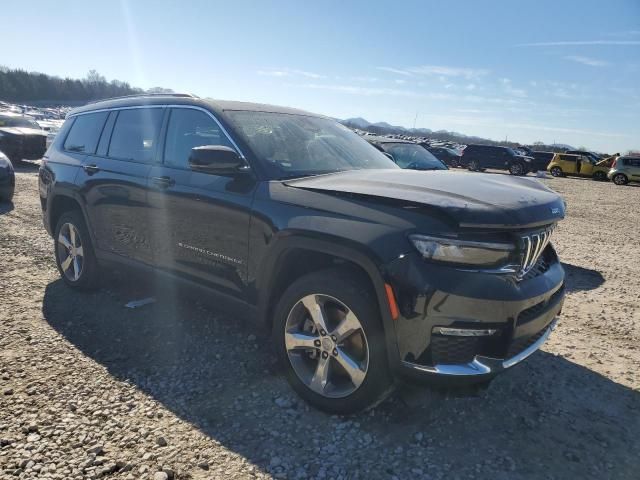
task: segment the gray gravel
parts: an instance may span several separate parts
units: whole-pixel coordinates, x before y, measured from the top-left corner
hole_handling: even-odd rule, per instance
[[[308,408],[291,391],[275,366],[268,334],[251,323],[186,292],[159,286],[152,280],[118,273],[105,278],[105,287],[96,293],[78,293],[67,289],[59,279],[52,258],[52,242],[42,229],[35,168],[20,168],[14,207],[0,207],[0,478],[80,479],[85,478],[155,479],[254,478],[324,479],[413,478],[438,479],[637,478],[640,471],[640,320],[639,316],[640,232],[640,189],[573,179],[547,180],[567,198],[569,215],[556,234],[554,242],[567,265],[569,294],[560,324],[547,345],[524,364],[497,379],[485,390],[436,390],[404,386],[373,411],[350,417],[329,416]],[[123,307],[128,301],[154,295],[159,301],[136,310]]]

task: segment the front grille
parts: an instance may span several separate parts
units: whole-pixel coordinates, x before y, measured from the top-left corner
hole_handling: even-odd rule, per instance
[[[547,229],[521,237],[520,244],[520,248],[522,253],[521,258],[519,277],[523,278],[536,266],[541,255],[544,251],[550,240],[551,235],[553,231],[553,226]]]
[[[549,249],[545,249],[542,255],[538,258],[538,260],[534,265],[520,280],[528,280],[536,277],[543,274],[548,271],[551,266],[552,261],[549,257]]]
[[[474,337],[457,337],[434,334],[432,337],[431,348],[432,363],[435,365],[456,364],[461,364],[471,362],[477,353],[479,344],[479,339]]]
[[[519,326],[524,324],[531,320],[536,318],[542,314],[547,308],[555,304],[560,298],[564,292],[564,284],[548,299],[537,304],[527,309],[522,311],[518,316],[517,325]]]
[[[27,135],[23,140],[22,144],[23,154],[27,157],[31,158],[32,157],[40,158],[45,153],[46,149],[46,137],[42,135]]]
[[[512,342],[507,353],[506,358],[509,359],[517,355],[532,345],[542,337],[546,331],[548,326],[534,335],[530,337],[523,338]]]

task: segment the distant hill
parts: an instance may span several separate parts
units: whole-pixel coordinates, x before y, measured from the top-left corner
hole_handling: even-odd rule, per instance
[[[372,123],[361,117],[355,117],[342,120],[339,120],[342,124],[350,128],[362,130],[379,135],[404,135],[414,137],[425,137],[431,139],[462,144],[476,144],[503,145],[513,147],[521,146],[522,144],[515,142],[496,141],[491,139],[466,135],[461,133],[444,130],[433,131],[426,128],[407,128],[400,126],[395,126],[385,122]],[[574,148],[569,145],[563,144],[545,145],[539,142],[531,147],[535,150],[554,151],[564,151]]]

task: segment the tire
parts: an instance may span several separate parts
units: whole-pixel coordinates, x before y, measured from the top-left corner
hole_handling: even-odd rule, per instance
[[[480,171],[480,166],[478,161],[476,160],[471,160],[469,163],[468,169],[471,171]]]
[[[54,237],[54,248],[56,264],[60,274],[65,283],[71,287],[83,290],[89,290],[97,287],[99,275],[97,262],[90,236],[81,212],[74,210],[63,213],[56,225]]]
[[[459,160],[456,158],[450,160],[450,166],[453,168],[458,168],[460,165]]]
[[[622,186],[626,185],[628,183],[628,179],[626,175],[621,173],[617,173],[619,174],[615,174],[612,178],[613,182],[617,185]]]
[[[526,175],[527,171],[526,172],[526,168],[522,163],[514,162],[516,163],[512,163],[509,167],[509,171],[511,175],[519,176]]]
[[[2,193],[0,193],[0,202],[12,203],[14,194],[14,187],[10,187]]]
[[[593,179],[597,181],[603,181],[608,180],[604,171],[598,171],[593,174]]]
[[[550,169],[550,172],[553,177],[562,177],[563,175],[562,169],[559,167],[555,166]]]
[[[349,414],[368,409],[378,404],[392,391],[392,381],[387,360],[384,334],[376,297],[362,276],[346,268],[333,268],[310,273],[292,283],[279,300],[274,312],[273,337],[278,358],[285,371],[287,380],[298,395],[315,408],[329,413]],[[346,326],[346,318],[350,328],[341,341],[339,326]],[[327,372],[323,382],[318,380],[322,378],[321,372]],[[349,366],[352,376],[342,365]],[[312,320],[311,311],[316,312]]]

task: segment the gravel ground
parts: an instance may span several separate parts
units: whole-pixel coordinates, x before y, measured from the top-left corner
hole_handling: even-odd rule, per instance
[[[350,417],[329,416],[310,409],[292,393],[275,365],[267,334],[250,322],[181,292],[154,288],[153,281],[122,274],[110,275],[101,291],[85,294],[69,290],[59,279],[53,262],[52,243],[42,227],[35,167],[20,167],[14,205],[0,208],[0,478],[70,479],[91,478],[203,479],[208,478],[420,478],[441,479],[596,478],[637,479],[640,471],[640,247],[640,189],[578,179],[546,179],[568,202],[568,216],[556,232],[554,241],[568,273],[568,295],[561,320],[546,346],[523,364],[496,379],[486,390],[448,391],[404,386],[372,412]],[[153,294],[159,302],[137,309],[124,308],[127,301]]]

